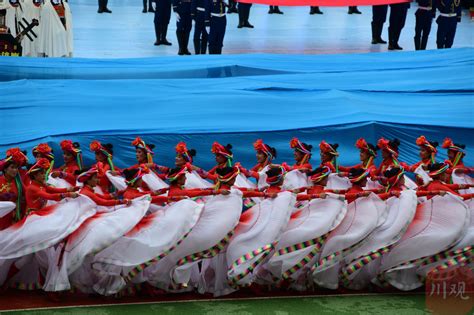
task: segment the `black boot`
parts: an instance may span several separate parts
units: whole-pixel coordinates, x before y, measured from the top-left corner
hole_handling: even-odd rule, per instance
[[[348,9],[348,14],[353,14],[354,12],[354,7],[353,6],[349,6]]]
[[[244,25],[242,26],[249,28],[254,28],[254,26],[249,23],[250,7],[246,7],[243,13],[243,15]]]
[[[147,0],[143,0],[143,8],[142,13],[147,13]]]
[[[103,0],[98,0],[98,13],[102,13],[104,12],[103,8],[104,8],[103,2],[105,1]]]
[[[183,51],[185,55],[191,55],[191,54],[188,49],[189,38],[190,36],[190,31],[186,32],[183,32]]]
[[[380,44],[387,44],[387,42],[381,38],[383,28],[383,24],[381,25],[377,25],[376,29],[377,43]]]
[[[195,54],[198,55],[201,53],[201,39],[199,37],[195,37],[194,36],[193,41],[195,52]]]
[[[371,44],[378,44],[377,31],[377,24],[373,22],[371,23],[372,35],[372,39]]]
[[[277,14],[283,14],[285,13],[281,11],[278,6],[274,6],[274,13]]]
[[[420,38],[416,36],[414,38],[415,50],[419,50],[421,49],[421,45]]]
[[[160,25],[155,25],[155,32],[156,40],[154,44],[155,46],[159,46],[161,43],[161,29]]]
[[[167,45],[165,46],[170,46],[173,44],[167,40],[166,35],[167,37],[168,25],[166,24],[162,26],[161,31],[160,44]]]
[[[323,14],[323,13],[319,8],[319,6],[315,6],[314,9],[314,14]]]
[[[358,10],[357,6],[351,6],[353,7],[349,7],[351,12],[348,14],[363,14]]]
[[[421,39],[420,49],[422,50],[426,50],[428,38],[428,36],[424,36],[424,34]]]
[[[176,33],[178,44],[179,49],[178,50],[178,55],[184,55],[183,46],[183,32],[178,30],[177,29]]]
[[[310,9],[310,13],[308,14],[313,15],[315,14],[315,7],[311,6]]]
[[[244,26],[244,16],[243,9],[239,8],[238,12],[239,20],[238,26],[236,27],[241,28]]]
[[[269,9],[268,14],[272,14],[275,13],[274,8],[274,6],[270,6]]]

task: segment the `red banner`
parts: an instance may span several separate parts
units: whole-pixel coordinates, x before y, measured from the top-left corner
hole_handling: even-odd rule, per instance
[[[411,2],[411,0],[236,0],[239,2],[245,3],[262,4],[280,6],[319,6],[326,7],[349,6],[363,6],[382,5],[387,4],[400,3]]]

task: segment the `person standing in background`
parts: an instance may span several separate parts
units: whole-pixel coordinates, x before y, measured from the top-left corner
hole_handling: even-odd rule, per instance
[[[378,5],[376,6],[372,6],[372,15],[373,15],[371,24],[372,28],[372,44],[386,44],[387,42],[383,40],[381,36],[383,29],[383,24],[385,23],[387,15],[388,9],[388,5]]]
[[[436,8],[433,4],[433,0],[417,0],[418,5],[418,9],[415,14],[416,18],[415,31],[415,38],[414,36],[415,48],[417,50],[425,50],[427,45],[429,35],[431,29],[432,21],[436,14]]]
[[[409,3],[398,3],[394,4],[390,4],[390,13],[388,33],[389,33],[389,43],[388,50],[403,50],[403,48],[399,46],[398,42],[403,28],[405,24],[406,20],[407,12],[410,5]]]
[[[171,0],[152,0],[155,5],[154,14],[155,12],[154,20],[154,24],[156,37],[155,46],[162,45],[171,46],[172,44],[166,39],[171,13]]]
[[[238,28],[246,27],[249,28],[254,28],[254,26],[250,24],[248,20],[249,18],[250,13],[250,9],[252,5],[251,3],[245,3],[239,2],[238,7],[239,21]]]

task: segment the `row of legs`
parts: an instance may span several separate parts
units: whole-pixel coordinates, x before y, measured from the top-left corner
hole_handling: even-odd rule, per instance
[[[405,24],[407,13],[409,6],[404,3],[390,5],[391,9],[389,20],[388,34],[389,38],[389,50],[402,49],[398,44],[401,32]],[[416,50],[422,50],[426,49],[427,44],[433,18],[433,12],[426,10],[418,9],[415,14],[416,20],[414,41]],[[439,16],[436,21],[438,25],[437,36],[437,48],[451,48],[453,44],[457,25],[457,17],[449,17]],[[381,36],[383,28],[387,15],[388,5],[372,6],[373,15],[372,26],[372,44],[384,44],[386,43]]]

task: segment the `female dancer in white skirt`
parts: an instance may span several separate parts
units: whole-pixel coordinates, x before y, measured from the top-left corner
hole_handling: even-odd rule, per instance
[[[313,268],[313,280],[319,286],[331,289],[338,289],[340,280],[340,273],[345,264],[344,259],[349,255],[357,248],[361,246],[368,235],[385,220],[387,214],[385,203],[377,196],[369,191],[363,190],[367,183],[367,178],[369,174],[369,170],[357,169],[351,169],[349,173],[349,177],[353,185],[345,195],[348,203],[347,213],[342,221],[330,234],[324,246],[318,262]]]
[[[289,280],[292,287],[299,290],[304,290],[308,287],[306,274],[310,268],[317,260],[323,245],[329,233],[339,225],[345,216],[347,208],[344,198],[325,190],[329,176],[332,172],[330,166],[323,166],[313,171],[308,174],[312,186],[308,187],[307,196],[311,197],[309,202],[305,202],[304,205],[292,214],[288,225],[282,234],[276,248],[276,252],[270,259],[264,267],[271,275],[273,281]],[[299,199],[305,195],[298,195]]]
[[[387,283],[401,290],[413,290],[423,285],[423,278],[427,273],[417,272],[420,267],[437,261],[441,257],[436,255],[450,250],[455,244],[461,240],[468,228],[470,221],[468,207],[453,189],[459,189],[469,187],[456,185],[444,184],[449,177],[447,173],[450,164],[430,164],[428,169],[433,180],[425,189],[426,191],[437,192],[448,192],[442,196],[430,196],[418,206],[415,217],[400,241],[394,245],[388,253],[383,256],[381,264],[379,280],[383,283]]]

